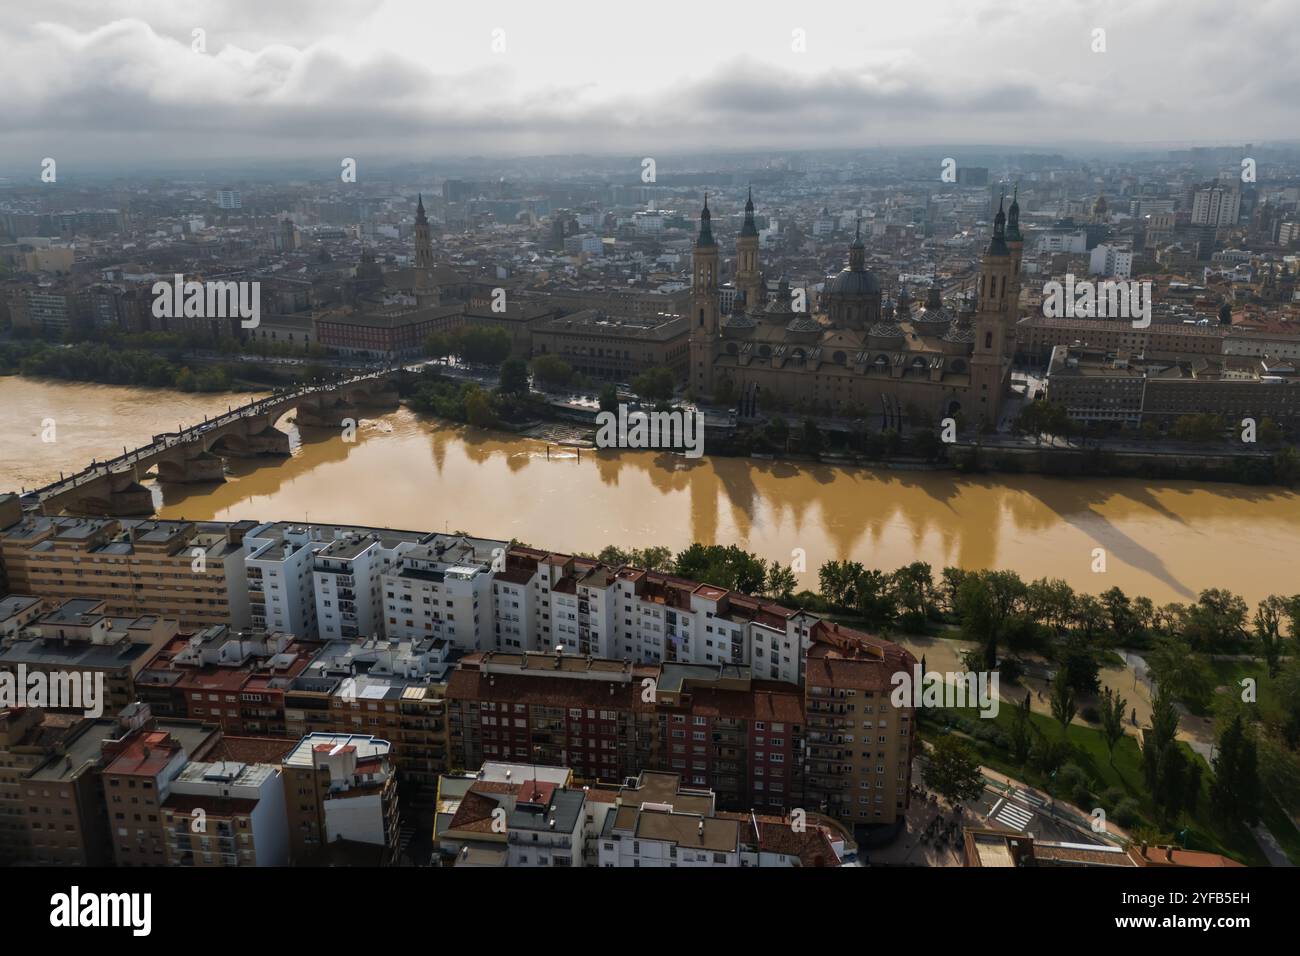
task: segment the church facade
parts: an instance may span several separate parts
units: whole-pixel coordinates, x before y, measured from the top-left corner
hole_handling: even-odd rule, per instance
[[[702,400],[725,394],[748,410],[771,401],[816,413],[860,417],[884,427],[898,427],[917,413],[935,420],[960,413],[970,426],[997,427],[1011,371],[1023,244],[1016,199],[1005,213],[1000,204],[991,241],[982,259],[978,289],[955,310],[945,308],[939,286],[931,286],[923,303],[915,303],[905,285],[894,303],[884,299],[880,280],[865,265],[865,247],[859,233],[850,244],[847,265],[827,283],[816,307],[782,280],[771,296],[759,262],[759,240],[751,195],[736,248],[735,303],[726,316],[720,308],[719,249],[712,232],[706,196],[694,251],[690,302],[689,391]]]

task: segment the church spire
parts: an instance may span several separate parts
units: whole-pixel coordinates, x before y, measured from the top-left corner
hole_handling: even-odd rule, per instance
[[[704,205],[700,217],[700,229],[696,245],[698,247],[707,247],[716,245],[714,238],[711,231],[711,214],[707,202],[707,193],[705,193],[704,200]]]
[[[1005,192],[1000,199],[998,210],[994,218],[993,234],[986,255],[1004,256],[1009,254],[1005,234],[1006,215],[1003,208],[1005,199]]]
[[[1008,210],[1006,238],[1008,242],[1022,242],[1023,238],[1019,225],[1018,183],[1017,182],[1013,194],[1013,199]]]
[[[855,226],[855,236],[853,241],[850,245],[849,256],[849,269],[853,272],[860,272],[865,271],[865,247],[860,235],[860,217]]]
[[[740,234],[743,236],[757,236],[758,234],[754,218],[754,207],[752,197],[752,187],[750,187],[748,193],[747,201],[745,205],[745,213],[744,220]]]

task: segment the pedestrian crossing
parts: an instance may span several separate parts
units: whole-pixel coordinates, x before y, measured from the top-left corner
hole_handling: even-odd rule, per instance
[[[1044,799],[1028,791],[1021,789],[1017,789],[1012,792],[1014,797],[1034,807],[1041,808],[1045,806]]]
[[[1001,823],[1019,832],[1024,832],[1034,817],[1033,812],[1022,806],[1005,800],[1000,802],[999,806],[994,810],[993,817]]]

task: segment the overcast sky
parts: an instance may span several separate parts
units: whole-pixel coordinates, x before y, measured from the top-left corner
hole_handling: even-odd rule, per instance
[[[682,151],[883,146],[940,143],[1025,144],[1257,142],[1297,138],[1300,32],[1295,0],[945,0],[713,3],[670,0],[499,3],[458,0],[42,0],[0,20],[0,169],[13,173],[55,156],[62,171],[149,161],[353,156],[358,162],[439,156],[612,152],[652,156]],[[192,52],[194,28],[206,30],[206,53]],[[1092,52],[1097,28],[1105,29],[1105,53]],[[493,30],[504,30],[504,52],[493,52]],[[804,31],[806,51],[795,51],[797,29]]]

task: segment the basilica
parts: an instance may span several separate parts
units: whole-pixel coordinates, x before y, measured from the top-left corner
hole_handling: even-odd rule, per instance
[[[991,240],[982,260],[978,289],[954,311],[944,306],[940,287],[931,285],[923,303],[915,302],[905,285],[894,302],[883,299],[881,281],[865,267],[866,249],[859,233],[850,245],[847,265],[827,282],[815,308],[793,293],[784,278],[771,295],[759,264],[759,238],[751,194],[736,245],[735,302],[726,316],[720,307],[718,246],[713,236],[706,196],[694,251],[690,309],[690,391],[698,396],[728,395],[748,410],[773,403],[825,414],[862,417],[883,428],[959,415],[972,427],[996,428],[1009,382],[1023,242],[1019,227],[1019,203],[1014,199],[1005,213],[1000,203]]]

